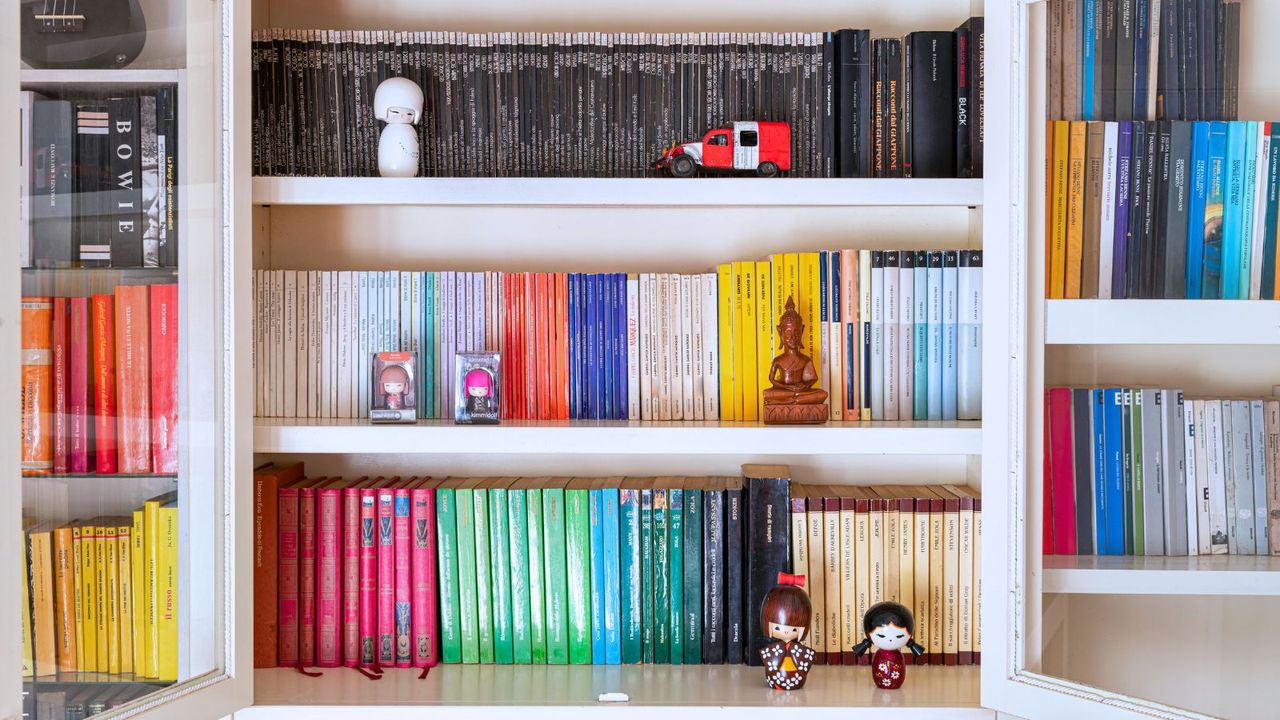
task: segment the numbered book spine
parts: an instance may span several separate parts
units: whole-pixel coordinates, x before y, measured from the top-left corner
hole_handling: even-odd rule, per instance
[[[668,539],[667,555],[669,568],[669,596],[668,633],[670,646],[669,663],[682,665],[684,656],[684,636],[682,630],[683,619],[684,537],[684,520],[683,489],[674,484],[667,489]]]
[[[958,271],[958,300],[959,304],[957,373],[958,377],[957,394],[957,415],[959,420],[979,420],[982,416],[982,250],[965,250],[960,252],[960,267]]]

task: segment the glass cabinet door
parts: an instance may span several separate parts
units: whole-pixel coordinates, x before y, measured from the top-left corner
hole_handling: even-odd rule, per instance
[[[4,526],[5,532],[20,534],[21,610],[21,713],[32,720],[68,720],[103,715],[122,717],[161,707],[198,686],[229,686],[233,653],[230,499],[234,467],[226,430],[233,414],[226,349],[228,233],[224,233],[223,70],[225,22],[223,3],[200,0],[102,0],[95,2],[23,0],[10,6],[11,44],[4,59],[19,66],[3,90],[16,94],[18,112],[5,114],[6,142],[17,149],[20,206],[0,255],[11,303],[0,310],[0,328],[19,383],[16,456],[1,464],[21,493],[20,527]],[[233,709],[212,702],[198,714],[213,717]],[[223,691],[198,691],[207,699]]]

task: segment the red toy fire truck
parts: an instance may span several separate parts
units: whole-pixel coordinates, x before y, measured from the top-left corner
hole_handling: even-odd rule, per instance
[[[735,121],[730,128],[716,128],[707,132],[702,141],[673,145],[654,164],[654,168],[666,168],[674,177],[691,177],[699,167],[722,171],[751,171],[761,177],[775,177],[780,172],[789,171],[791,166],[791,141],[789,124],[784,122]]]

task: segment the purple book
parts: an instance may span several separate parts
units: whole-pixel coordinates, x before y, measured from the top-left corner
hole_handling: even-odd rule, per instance
[[[1131,160],[1133,123],[1129,121],[1121,121],[1118,129],[1116,203],[1112,284],[1112,298],[1123,300],[1126,296],[1126,264],[1128,240],[1131,181]]]

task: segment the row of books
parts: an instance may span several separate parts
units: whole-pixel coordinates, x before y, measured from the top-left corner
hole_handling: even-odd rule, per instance
[[[1280,122],[1110,122],[1054,121],[1048,126],[1046,289],[1049,298],[1280,299],[1280,246],[1277,242],[1280,204]]]
[[[775,254],[770,260],[724,263],[713,273],[687,275],[656,273],[345,272],[260,270],[255,273],[255,332],[256,414],[274,417],[368,417],[372,354],[385,351],[417,353],[419,364],[415,390],[419,417],[453,417],[454,358],[459,351],[499,351],[503,356],[502,417],[516,419],[759,420],[771,359],[782,351],[774,330],[790,296],[807,324],[803,346],[819,373],[817,386],[829,389],[832,420],[942,420],[981,418],[981,251],[889,251],[845,250]]]
[[[98,517],[66,523],[43,523],[27,528],[23,586],[26,611],[23,615],[24,677],[63,677],[60,673],[96,673],[116,679],[153,679],[164,682],[177,680],[178,656],[178,608],[179,526],[175,492],[148,500],[128,517]]]
[[[1046,391],[1043,548],[1045,554],[1149,555],[1280,554],[1280,399],[1188,399],[1177,389],[1093,388],[1051,388]]]
[[[23,297],[21,323],[22,348],[21,469],[23,475],[68,474],[176,474],[178,466],[178,286],[173,284],[117,285],[113,292],[74,297]]]
[[[177,104],[177,86],[161,85],[149,91],[121,95],[50,97],[29,90],[19,93],[22,148],[19,260],[22,267],[177,267],[179,237],[177,187],[179,168]]]
[[[23,701],[23,716],[37,720],[82,720],[130,702],[156,689],[155,685],[148,683],[120,683],[116,684],[96,684],[84,686],[67,685],[47,686],[40,685],[24,686]]]
[[[911,609],[915,619],[915,638],[928,651],[914,662],[921,664],[967,665],[980,662],[980,573],[981,499],[977,492],[965,486],[822,486],[791,484],[791,560],[793,573],[807,574],[806,588],[814,611],[806,643],[816,651],[818,664],[855,664],[852,648],[863,639],[861,620],[871,605],[886,600],[898,602]],[[862,655],[857,664],[868,664],[869,658]]]
[[[1051,119],[1086,120],[1229,120],[1237,118],[1239,95],[1239,60],[1242,5],[1238,0],[1051,0],[1047,1],[1048,115]]]
[[[253,172],[264,175],[375,176],[379,126],[369,109],[378,83],[390,77],[407,77],[423,89],[426,103],[419,126],[421,176],[537,176],[638,177],[652,174],[651,165],[671,143],[699,140],[709,130],[735,120],[785,121],[792,129],[792,174],[803,177],[981,177],[982,168],[983,20],[977,16],[953,31],[911,33],[904,37],[871,40],[870,30],[776,33],[480,33],[270,29],[254,32]]]

